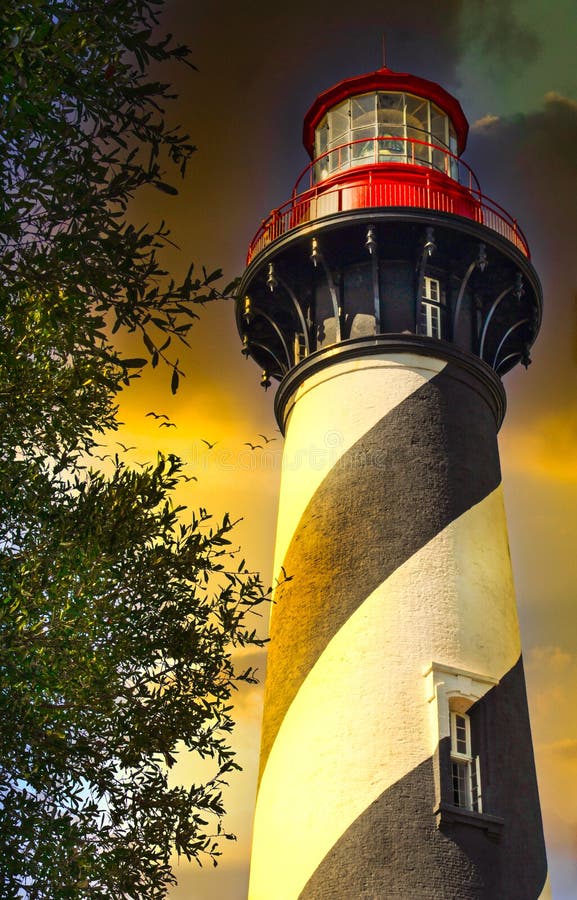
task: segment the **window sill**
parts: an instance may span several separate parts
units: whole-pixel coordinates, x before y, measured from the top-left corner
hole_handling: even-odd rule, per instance
[[[479,813],[459,807],[454,806],[442,801],[435,810],[437,827],[442,828],[448,825],[460,824],[480,828],[486,832],[486,836],[492,840],[499,841],[504,824],[504,820],[499,817],[483,813]]]

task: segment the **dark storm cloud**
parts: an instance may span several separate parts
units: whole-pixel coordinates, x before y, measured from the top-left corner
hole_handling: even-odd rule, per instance
[[[528,237],[533,261],[543,283],[544,309],[542,330],[534,349],[535,360],[539,362],[539,380],[532,379],[533,391],[524,393],[522,403],[517,406],[519,415],[530,417],[552,410],[573,410],[575,403],[575,370],[577,362],[577,256],[575,242],[577,223],[577,103],[554,94],[547,94],[539,110],[509,118],[500,118],[472,130],[467,156],[480,178],[483,189],[517,218]],[[511,376],[514,383],[523,377],[523,372]]]
[[[532,112],[508,117],[492,117],[473,125],[467,157],[485,178],[498,185],[499,194],[514,203],[532,231],[533,244],[543,243],[548,252],[542,263],[548,271],[554,261],[557,265],[550,274],[558,273],[560,265],[574,268],[574,225],[577,218],[577,155],[574,150],[577,143],[577,102],[554,93],[547,93],[540,108]],[[537,247],[537,255],[542,254],[543,247]]]
[[[232,0],[202,0],[193,4],[188,0],[173,0],[168,4],[169,16],[179,37],[188,38],[193,48],[210,61],[212,76],[217,78],[234,69],[236,79],[227,86],[235,93],[239,90],[257,94],[246,98],[251,104],[271,86],[282,82],[285,97],[300,86],[304,79],[315,93],[345,77],[378,68],[381,64],[381,37],[386,36],[386,64],[397,70],[410,69],[415,73],[435,78],[447,85],[456,83],[456,67],[463,53],[472,44],[499,69],[518,70],[540,50],[540,38],[520,21],[509,0],[444,0],[440,4],[417,0],[405,4],[384,0],[365,0],[355,12],[349,0],[294,0],[290,3],[274,4],[260,0],[240,5]]]
[[[274,155],[267,167],[270,178],[284,179],[283,163],[298,145],[302,118],[317,94],[344,78],[379,68],[382,63],[381,43],[385,34],[387,65],[397,71],[407,71],[439,82],[458,93],[458,68],[473,47],[482,53],[484,66],[519,71],[539,48],[539,38],[519,21],[508,0],[445,0],[440,4],[417,0],[404,4],[384,0],[365,0],[357,11],[352,10],[350,0],[294,0],[290,3],[274,4],[260,0],[240,5],[232,0],[168,0],[167,26],[192,47],[192,58],[200,71],[183,100],[191,115],[191,133],[203,152],[214,144],[234,147],[237,173],[244,163],[244,148],[249,148],[252,159],[262,161],[262,147]],[[216,158],[220,177],[230,172],[231,165],[223,166]]]
[[[510,71],[519,69],[526,63],[530,62],[541,49],[542,43],[538,35],[519,21],[510,3],[502,0],[469,0],[462,4],[462,39],[465,44],[475,44],[484,55],[493,60],[497,69]]]

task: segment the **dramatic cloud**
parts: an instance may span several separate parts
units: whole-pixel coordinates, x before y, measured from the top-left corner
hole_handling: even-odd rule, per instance
[[[492,115],[487,113],[486,115],[472,123],[470,127],[471,131],[478,131],[490,128],[496,125],[501,121],[499,116]]]
[[[575,379],[577,375],[577,258],[574,238],[577,222],[577,104],[569,98],[549,93],[534,112],[494,118],[490,125],[472,130],[467,157],[479,176],[484,190],[516,217],[527,236],[533,253],[533,261],[543,284],[543,324],[533,354],[535,365],[528,373],[517,371],[505,380],[512,400],[508,425],[517,427],[522,420],[524,427],[542,435],[538,457],[543,457],[544,445],[543,429],[553,441],[549,447],[548,456],[559,453],[557,469],[564,468],[567,478],[576,458],[571,443],[575,420]]]
[[[542,43],[537,33],[519,20],[511,2],[500,0],[472,0],[463,4],[461,24],[462,30],[462,37],[465,43],[476,47],[493,64],[495,76],[505,71],[510,75],[512,71],[517,71],[530,61],[541,51]]]
[[[546,103],[552,105],[559,104],[567,106],[574,112],[577,112],[577,102],[571,98],[566,97],[554,91],[550,91],[545,94],[544,99]]]

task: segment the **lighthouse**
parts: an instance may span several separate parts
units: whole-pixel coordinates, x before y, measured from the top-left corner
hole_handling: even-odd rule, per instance
[[[245,354],[258,362],[263,386],[279,381],[274,410],[285,441],[274,564],[278,584],[272,610],[249,900],[536,900],[550,895],[502,492],[497,436],[507,405],[501,377],[518,363],[527,366],[541,320],[542,292],[525,237],[515,218],[484,194],[473,172],[462,159],[469,126],[458,101],[434,81],[383,68],[339,83],[317,97],[304,119],[304,143],[311,159],[288,200],[263,222],[250,246],[238,296],[237,322]]]

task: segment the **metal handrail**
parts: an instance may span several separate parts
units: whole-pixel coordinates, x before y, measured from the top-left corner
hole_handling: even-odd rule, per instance
[[[462,215],[490,228],[513,243],[526,257],[530,257],[529,247],[525,236],[515,220],[504,208],[486,196],[477,188],[464,188],[460,198],[437,181],[431,181],[428,173],[421,183],[401,183],[396,177],[387,182],[385,177],[387,163],[378,164],[369,163],[368,177],[364,183],[355,184],[338,182],[333,185],[320,182],[299,194],[293,194],[290,199],[273,211],[262,223],[249,247],[247,258],[247,266],[254,256],[275,240],[300,225],[345,209],[357,209],[383,207],[414,207]],[[316,163],[316,159],[306,168],[297,181],[297,187],[305,173]],[[373,173],[378,173],[378,179],[373,181]],[[471,170],[467,167],[474,179],[478,182]],[[385,137],[378,140],[393,140]],[[348,202],[343,205],[343,196]]]
[[[445,147],[430,141],[394,135],[380,135],[376,137],[359,138],[328,150],[308,163],[298,177],[291,196],[295,197],[300,192],[300,184],[308,173],[309,175],[307,190],[322,182],[314,178],[317,166],[324,160],[338,153],[339,159],[344,155],[344,151],[348,150],[347,161],[336,166],[322,181],[326,180],[343,172],[365,165],[411,164],[433,169],[441,172],[471,190],[481,191],[480,184],[474,171],[458,156]],[[398,154],[406,158],[400,159],[391,153],[391,158],[385,161],[379,158],[381,146],[393,143],[407,145],[407,152]],[[426,147],[443,154],[443,167],[436,165],[432,160],[427,161],[415,154],[415,147]],[[367,154],[354,160],[349,149],[357,145],[373,143],[372,159]],[[454,167],[457,172],[457,179],[451,173]],[[462,173],[466,173],[466,179],[461,178]]]

